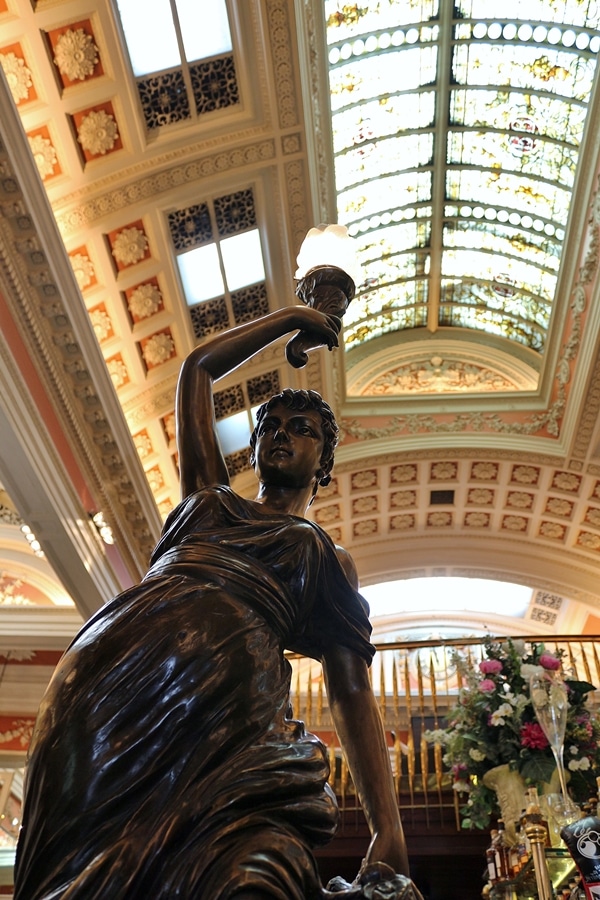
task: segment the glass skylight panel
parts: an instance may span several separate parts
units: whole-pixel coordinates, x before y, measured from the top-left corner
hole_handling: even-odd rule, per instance
[[[176,0],[176,4],[187,61],[190,62],[231,52],[232,44],[225,0],[213,0],[207,5],[206,0],[200,4],[197,0]]]
[[[544,266],[554,272],[558,271],[560,256],[558,243],[539,235],[496,224],[492,226],[490,222],[483,224],[460,221],[444,224],[444,247],[449,248],[480,248],[501,257],[517,254],[520,258],[538,266]]]
[[[409,158],[415,167],[430,165],[432,161],[433,134],[418,134],[397,136],[376,140],[367,137],[363,144],[357,137],[355,149],[347,151],[338,160],[336,167],[336,187],[339,192],[352,185],[365,180],[373,169],[378,172],[380,177],[396,173]],[[371,123],[365,122],[366,130]]]
[[[447,194],[452,200],[470,202],[478,201],[481,205],[488,204],[496,208],[502,198],[510,202],[510,207],[531,217],[543,217],[566,226],[571,195],[569,190],[536,179],[499,171],[459,170],[451,170],[447,171]]]
[[[339,32],[347,39],[379,30],[394,29],[434,19],[439,15],[439,0],[413,0],[409,3],[404,0],[388,0],[384,3],[372,4],[370,9],[366,2],[359,15],[357,5],[353,8],[348,4],[334,0],[325,0],[325,13],[328,30],[328,39],[330,43],[336,40],[336,36]]]
[[[340,193],[338,197],[338,210],[345,213],[343,225],[360,217],[369,216],[398,206],[402,206],[430,200],[432,187],[431,172],[409,172],[377,178],[375,170],[370,170],[369,182]]]
[[[457,84],[480,85],[495,85],[500,88],[509,85],[515,90],[526,89],[555,93],[567,98],[587,100],[593,82],[595,60],[578,57],[577,52],[559,51],[546,44],[542,49],[535,45],[492,44],[487,42],[463,43],[455,48],[453,74]]]
[[[430,236],[430,231],[429,227],[417,221],[394,225],[386,228],[382,227],[374,228],[372,232],[361,235],[354,239],[358,249],[357,251],[359,262],[364,266],[380,260],[384,260],[391,256],[410,249],[427,246]]]
[[[177,260],[186,301],[191,306],[203,301],[223,295],[225,290],[216,243],[199,247],[177,256]]]
[[[251,434],[250,423],[250,419],[247,410],[243,411],[223,419],[217,421],[216,426],[220,444],[224,455],[228,455],[239,451],[249,446],[250,434]]]
[[[339,0],[325,0],[332,100],[332,123],[339,219],[355,238],[366,278],[346,316],[344,333],[347,348],[396,328],[417,327],[432,320],[495,333],[542,351],[557,282],[559,262],[600,45],[600,8],[591,0],[508,0],[499,10],[497,0],[457,0],[455,17],[444,34],[438,3],[393,1],[379,4],[350,5]],[[395,310],[411,308],[411,298],[427,299],[428,273],[442,273],[442,283],[430,293],[437,307],[424,316],[420,301],[415,316],[395,315]],[[411,225],[428,220],[429,233],[401,231],[382,237],[389,226],[412,220]],[[448,61],[445,72],[435,71],[440,58]],[[432,177],[445,164],[445,178]],[[431,262],[431,253],[441,253],[441,258]]]
[[[365,51],[360,60],[356,59],[335,69],[331,79],[331,105],[334,112],[348,105],[356,105],[386,93],[406,93],[431,83],[435,76],[435,68],[437,64],[437,47],[432,45],[421,48],[412,48],[372,55]]]
[[[420,129],[432,128],[434,124],[435,104],[435,94],[431,91],[424,91],[420,93],[391,95],[340,110],[336,117],[337,129],[334,138],[334,153],[339,153],[346,149],[351,149],[365,141],[397,135],[405,129],[408,116],[413,127]]]
[[[517,284],[521,289],[537,295],[550,305],[556,286],[556,276],[528,263],[520,258],[506,256],[499,258],[494,254],[473,250],[452,250],[446,249],[443,258],[443,276],[458,278],[462,276],[477,280],[495,281],[499,275],[510,285],[513,294]],[[507,296],[507,290],[502,295]]]
[[[394,321],[400,321],[400,317],[410,308],[419,305],[424,306],[426,298],[426,289],[425,279],[420,280],[408,280],[398,284],[387,284],[377,289],[366,292],[361,299],[361,303],[351,307],[344,316],[344,327],[350,330],[352,326],[366,322],[384,313],[397,317]]]
[[[128,49],[134,75],[140,76],[180,65],[181,61],[176,32],[168,0],[144,0],[142,15],[139,0],[117,0],[118,9]]]
[[[532,138],[530,134],[513,132],[511,138],[516,143],[514,152],[506,139],[506,133],[468,131],[470,132],[450,132],[448,136],[448,162],[453,165],[498,167],[549,181],[558,182],[563,186],[572,189],[574,182],[578,153],[576,148],[572,148],[540,138]],[[517,152],[520,142],[529,148],[525,153]]]
[[[363,320],[348,328],[344,336],[346,348],[350,349],[363,343],[367,340],[402,329],[421,327],[425,326],[427,322],[427,309],[425,305],[415,305],[397,309],[390,309],[387,313]]]
[[[557,23],[577,26],[597,30],[600,26],[600,9],[594,0],[580,2],[580,0],[568,0],[564,3],[559,0],[502,0],[502,19],[515,21]],[[457,5],[460,17],[476,19],[490,19],[493,23],[498,13],[498,0],[458,0]]]
[[[244,232],[222,240],[220,245],[226,277],[227,285],[230,291],[234,291],[244,286],[265,280],[265,274],[259,229],[255,229],[251,231]]]
[[[448,309],[443,303],[440,310],[440,324],[446,326],[458,326],[487,332],[522,344],[540,352],[543,348],[543,332],[530,324],[521,322],[509,315],[505,315],[501,313],[484,306],[478,307],[461,307],[453,306]]]
[[[513,129],[535,141],[542,131],[546,137],[576,146],[580,143],[587,112],[586,105],[578,101],[566,101],[562,98],[512,90],[500,93],[481,88],[455,88],[450,94],[450,123],[480,128],[484,125],[502,131],[508,148],[514,135],[510,134]]]

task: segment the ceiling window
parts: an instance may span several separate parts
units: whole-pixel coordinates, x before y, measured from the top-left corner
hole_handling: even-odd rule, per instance
[[[265,314],[269,311],[265,280],[264,260],[252,189],[249,188],[172,212],[168,216],[168,222],[184,294],[188,305],[194,334],[199,339],[234,325],[246,322]]]
[[[595,0],[508,0],[499,6],[496,0],[422,0],[350,5],[339,0],[325,0],[338,218],[356,240],[365,280],[344,318],[346,349],[384,334],[424,326],[432,332],[443,326],[489,332],[542,353],[545,345],[556,289],[572,194],[600,44],[600,12]]]
[[[202,5],[193,0],[145,0],[142,15],[139,0],[116,0],[131,63],[148,129],[192,119],[200,115],[239,103],[239,93],[232,49],[232,42],[225,0],[203,0]]]

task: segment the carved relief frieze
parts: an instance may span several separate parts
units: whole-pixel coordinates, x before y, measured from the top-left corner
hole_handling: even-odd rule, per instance
[[[435,356],[430,359],[409,362],[377,374],[369,380],[365,379],[360,394],[367,396],[413,394],[421,395],[425,394],[489,392],[522,390],[531,388],[531,382],[525,386],[514,378],[510,379],[504,374],[481,364],[467,363],[461,360],[445,359]]]

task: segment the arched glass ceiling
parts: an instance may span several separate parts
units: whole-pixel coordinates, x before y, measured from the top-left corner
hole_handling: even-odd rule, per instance
[[[382,0],[360,4],[325,0],[327,26],[338,217],[356,239],[366,280],[344,319],[346,349],[385,333],[415,327],[457,326],[490,332],[543,352],[550,318],[578,158],[600,45],[600,14],[597,0],[478,0]]]

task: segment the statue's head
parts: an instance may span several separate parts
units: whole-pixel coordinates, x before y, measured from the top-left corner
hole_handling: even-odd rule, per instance
[[[302,411],[311,410],[318,412],[321,418],[323,438],[323,448],[316,486],[326,486],[331,480],[330,474],[334,461],[334,452],[338,441],[339,431],[333,412],[330,407],[317,391],[309,390],[298,390],[286,389],[272,397],[258,409],[256,416],[256,425],[250,439],[251,456],[250,460],[253,467],[255,462],[255,450],[257,438],[257,432],[261,423],[274,407],[282,405],[289,409]]]

